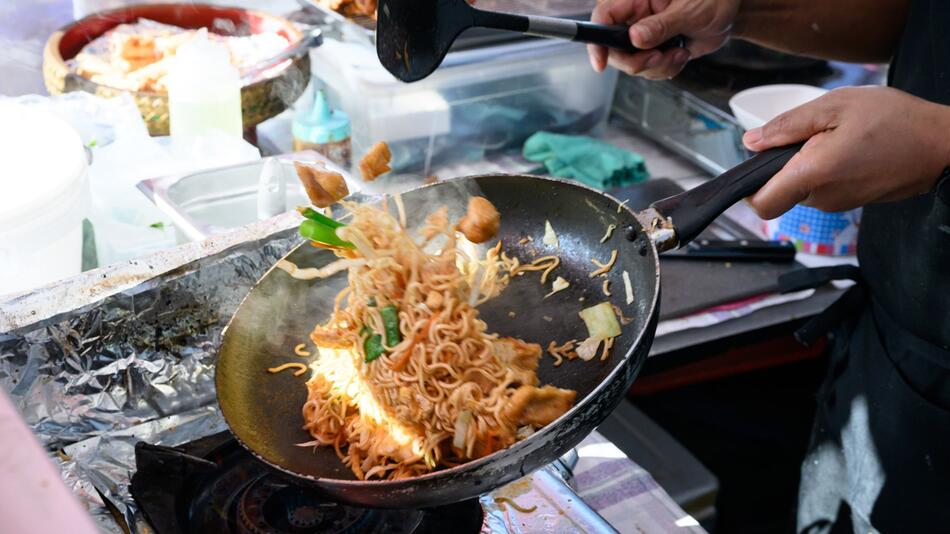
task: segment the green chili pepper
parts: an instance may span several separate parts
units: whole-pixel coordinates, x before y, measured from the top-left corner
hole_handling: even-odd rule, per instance
[[[398,312],[395,305],[388,305],[380,309],[380,314],[383,320],[384,328],[386,339],[386,346],[393,347],[401,341],[401,336],[399,327]]]
[[[373,332],[373,330],[368,327],[364,327],[360,334],[364,335],[369,334],[364,341],[364,351],[365,357],[364,361],[368,363],[376,359],[385,352],[382,342],[382,336]]]
[[[333,228],[311,219],[307,219],[300,224],[299,231],[300,235],[311,240],[328,245],[340,247],[353,248],[353,244],[347,241],[340,239]]]

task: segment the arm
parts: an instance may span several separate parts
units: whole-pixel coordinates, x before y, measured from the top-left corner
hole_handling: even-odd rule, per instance
[[[629,74],[634,74],[653,79],[669,78],[678,73],[688,60],[713,52],[724,44],[732,36],[777,49],[795,53],[851,61],[887,61],[893,53],[904,26],[910,0],[605,0],[596,7],[592,15],[592,22],[630,25],[630,39],[642,52],[628,53],[597,46],[589,46],[592,66],[599,72],[609,63]],[[651,49],[677,35],[684,35],[688,41],[686,49],[675,49],[662,52]]]
[[[833,1],[811,0],[742,0],[731,32],[735,37],[771,48],[791,53],[852,62],[885,62],[890,60],[904,27],[910,0],[841,0]]]

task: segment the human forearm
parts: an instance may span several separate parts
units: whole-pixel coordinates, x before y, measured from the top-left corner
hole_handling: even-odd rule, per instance
[[[731,32],[734,37],[790,53],[855,62],[886,62],[892,56],[904,25],[911,0],[742,0]]]

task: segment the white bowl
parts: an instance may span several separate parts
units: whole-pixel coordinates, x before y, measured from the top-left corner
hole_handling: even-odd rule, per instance
[[[773,118],[786,111],[790,110],[827,93],[827,89],[801,84],[777,84],[755,87],[739,92],[729,100],[730,107],[739,124],[746,130],[761,126]]]

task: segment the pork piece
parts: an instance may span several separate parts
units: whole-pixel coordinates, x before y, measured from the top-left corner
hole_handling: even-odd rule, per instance
[[[466,215],[459,221],[458,228],[468,240],[474,243],[482,243],[489,240],[496,235],[500,226],[500,214],[490,201],[484,198],[478,196],[470,198]]]
[[[390,171],[389,164],[392,156],[387,144],[384,142],[376,142],[366,153],[359,162],[359,170],[364,181],[373,181],[379,176]]]
[[[576,391],[563,389],[548,385],[540,388],[533,386],[525,385],[518,388],[510,399],[509,404],[504,412],[506,419],[519,427],[529,425],[537,428],[546,425],[555,420],[570,409],[576,397]]]
[[[320,165],[295,161],[294,166],[311,202],[318,207],[324,208],[329,206],[348,195],[349,193],[346,183],[342,175],[328,170]]]
[[[526,342],[513,338],[500,338],[493,343],[494,352],[503,365],[507,366],[512,372],[516,381],[520,385],[529,385],[533,386],[538,384],[536,372],[542,352],[540,345]]]

